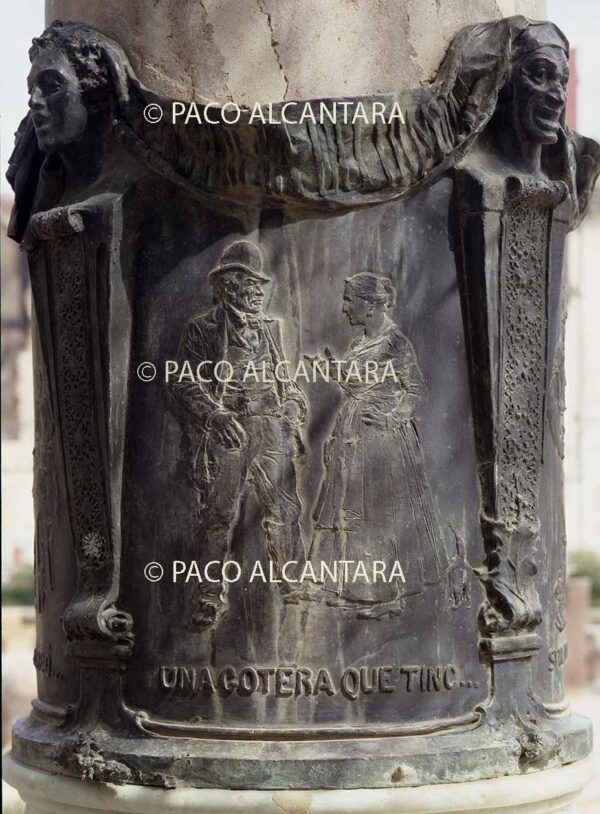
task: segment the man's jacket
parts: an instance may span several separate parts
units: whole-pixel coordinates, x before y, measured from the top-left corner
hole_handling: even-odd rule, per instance
[[[172,381],[173,395],[187,414],[195,417],[200,425],[206,427],[211,414],[223,408],[221,401],[227,382],[217,380],[212,369],[217,362],[228,360],[227,318],[223,307],[217,307],[192,319],[188,324],[181,340],[178,353],[179,369],[181,374],[183,362],[189,362],[195,381],[188,375],[182,377],[181,381]],[[285,360],[282,348],[280,324],[278,320],[263,315],[258,330],[263,332],[270,349],[273,365]],[[297,384],[291,380],[279,381],[275,378],[275,387],[282,406],[288,399],[298,402],[304,413],[306,409],[306,399]],[[199,372],[201,376],[209,381],[199,381],[195,371],[201,362],[211,362],[202,367]],[[288,372],[284,366],[281,378],[287,378]],[[225,377],[221,371],[221,379]]]

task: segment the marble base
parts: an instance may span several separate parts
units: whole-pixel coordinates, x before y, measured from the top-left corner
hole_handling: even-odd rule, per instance
[[[526,774],[465,783],[443,784],[410,788],[319,791],[249,791],[181,788],[169,790],[131,785],[117,786],[73,779],[34,770],[19,764],[9,752],[3,759],[4,779],[18,790],[27,807],[26,814],[99,814],[104,811],[125,814],[265,814],[441,814],[448,811],[457,814],[481,814],[486,811],[501,814],[576,814],[575,801],[581,791],[595,776],[595,761],[591,758],[558,768]]]

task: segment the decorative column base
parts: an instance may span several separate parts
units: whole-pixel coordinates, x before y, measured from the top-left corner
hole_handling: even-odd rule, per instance
[[[183,812],[193,814],[310,814],[441,814],[448,811],[457,814],[479,814],[484,811],[502,814],[576,814],[575,802],[581,791],[595,776],[595,763],[591,758],[558,768],[489,780],[394,789],[372,789],[321,791],[251,791],[181,788],[167,790],[143,786],[103,784],[67,778],[31,769],[19,764],[8,752],[3,761],[4,779],[16,788],[27,806],[26,814],[97,814],[101,812],[117,812],[121,814],[156,814]]]

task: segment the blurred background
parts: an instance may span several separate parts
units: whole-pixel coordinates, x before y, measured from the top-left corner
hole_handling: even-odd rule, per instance
[[[3,0],[0,57],[0,90],[2,110],[0,137],[2,243],[1,365],[2,489],[2,647],[4,668],[2,682],[2,747],[8,748],[12,721],[28,712],[30,700],[35,694],[35,672],[32,661],[35,636],[33,601],[33,547],[34,521],[32,501],[33,398],[31,349],[29,332],[30,298],[25,257],[5,235],[13,197],[4,175],[12,148],[14,131],[27,109],[28,50],[31,40],[44,29],[44,0]],[[595,191],[589,215],[580,228],[567,239],[568,312],[566,350],[566,432],[565,481],[569,560],[567,597],[569,656],[566,666],[566,680],[572,707],[593,718],[600,744],[600,317],[600,190]],[[547,0],[546,17],[561,26],[572,46],[568,114],[568,125],[600,141],[600,51],[596,0]],[[600,812],[600,780],[587,788],[579,804],[580,814]],[[23,811],[15,792],[4,785],[3,814]]]

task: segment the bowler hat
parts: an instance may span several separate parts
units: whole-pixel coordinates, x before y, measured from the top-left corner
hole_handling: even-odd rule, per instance
[[[255,244],[248,241],[240,240],[229,245],[223,252],[220,259],[219,265],[209,273],[209,281],[213,282],[216,276],[226,271],[235,269],[263,283],[267,283],[271,280],[262,274],[263,260],[260,248]]]

